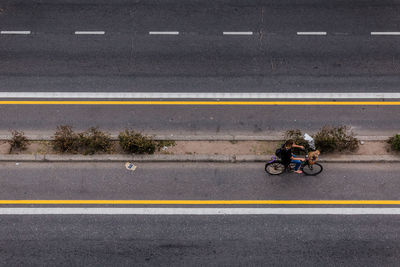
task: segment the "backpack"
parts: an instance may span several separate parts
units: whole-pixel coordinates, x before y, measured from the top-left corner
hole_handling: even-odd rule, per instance
[[[281,156],[282,152],[281,154],[283,147],[284,149],[284,144],[282,144],[280,148],[276,149],[275,154],[278,158],[281,158]]]
[[[279,149],[276,149],[275,154],[278,158],[281,158],[281,148],[277,148]]]

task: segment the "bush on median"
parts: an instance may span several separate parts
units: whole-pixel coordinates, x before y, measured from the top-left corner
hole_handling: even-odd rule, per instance
[[[390,145],[392,150],[399,151],[400,151],[400,134],[396,134],[387,141]]]
[[[54,136],[53,146],[54,150],[63,153],[77,153],[79,149],[79,136],[72,130],[72,126],[68,125],[59,125],[61,126],[57,126],[57,129]]]
[[[111,152],[112,144],[112,142],[110,134],[101,131],[96,127],[91,127],[87,131],[78,134],[79,138],[79,141],[81,152],[86,155],[87,154],[93,154],[97,152],[100,152],[107,153]]]
[[[347,126],[339,126],[335,127],[329,126],[324,126],[314,135],[312,137],[314,138],[316,149],[326,153],[331,152],[354,151],[358,149],[359,143]],[[304,146],[306,150],[310,150],[310,147],[308,143],[304,138],[302,131],[298,129],[293,130],[289,130],[285,132],[285,139],[293,139],[296,144],[299,145]],[[294,153],[300,153],[295,148]]]
[[[158,147],[159,147],[157,142],[150,137],[142,135],[141,133],[135,132],[136,131],[126,129],[125,131],[120,133],[119,136],[119,143],[123,150],[128,153],[139,154],[154,154],[154,153]]]
[[[335,127],[329,126],[323,126],[319,132],[313,136],[315,143],[316,148],[322,152],[332,152],[339,151],[337,152],[349,151],[353,152],[359,148],[359,141],[355,137],[353,132],[349,130],[349,127],[345,126],[339,126]]]
[[[72,128],[72,126],[66,125],[57,126],[57,130],[54,136],[54,143],[53,148],[57,151],[63,153],[74,153],[93,154],[99,152],[110,153],[112,146],[112,141],[110,135],[99,130],[98,128],[94,127],[89,128],[87,131],[80,133],[75,133]]]
[[[26,150],[28,145],[30,144],[29,140],[28,139],[24,134],[25,133],[21,131],[17,131],[13,130],[12,132],[11,130],[12,135],[11,140],[8,141],[9,145],[10,143],[10,148],[9,153],[10,153],[14,150]]]

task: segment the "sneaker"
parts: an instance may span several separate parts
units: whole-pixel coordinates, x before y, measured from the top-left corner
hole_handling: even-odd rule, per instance
[[[297,171],[295,171],[295,173],[300,174],[304,173],[300,170]]]

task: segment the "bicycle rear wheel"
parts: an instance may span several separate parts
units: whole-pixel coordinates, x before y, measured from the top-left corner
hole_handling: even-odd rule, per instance
[[[312,165],[305,165],[303,168],[303,170],[304,174],[308,175],[313,176],[317,175],[322,172],[323,168],[319,163],[315,163]]]
[[[271,163],[267,163],[265,166],[265,170],[268,174],[273,175],[277,175],[281,174],[285,171],[285,167],[282,163],[278,162],[273,162]]]

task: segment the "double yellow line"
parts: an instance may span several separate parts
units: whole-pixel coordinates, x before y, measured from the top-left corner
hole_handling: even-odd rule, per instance
[[[399,106],[400,105],[400,101],[325,101],[68,101],[70,100],[62,101],[52,101],[0,101],[0,105],[213,105],[217,106],[221,105],[266,106],[280,105],[297,106],[317,106],[319,105],[326,106]]]
[[[51,205],[69,205],[67,204],[76,205],[94,204],[109,205],[400,205],[400,200],[0,200],[0,205],[36,205],[40,204]]]

